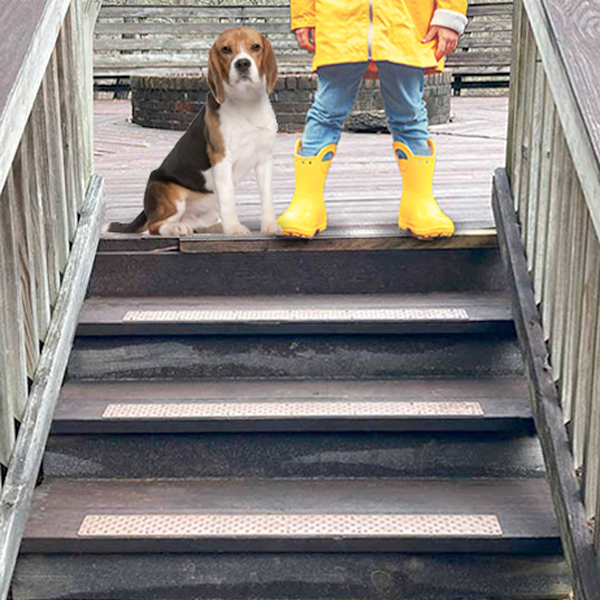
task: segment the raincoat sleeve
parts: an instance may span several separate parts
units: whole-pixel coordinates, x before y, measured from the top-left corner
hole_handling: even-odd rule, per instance
[[[315,27],[315,6],[316,0],[291,0],[290,4],[291,8],[291,28],[292,30],[309,27]]]
[[[460,34],[463,33],[468,22],[466,15],[467,7],[467,0],[437,0],[435,12],[430,25],[436,25],[449,28]]]

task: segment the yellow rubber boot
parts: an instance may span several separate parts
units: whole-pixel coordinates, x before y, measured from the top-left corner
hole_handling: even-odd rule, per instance
[[[296,141],[294,161],[295,165],[295,193],[289,206],[277,221],[283,230],[283,236],[306,238],[311,238],[327,228],[327,217],[324,199],[324,187],[326,178],[332,159],[323,160],[328,153],[335,155],[337,147],[334,143],[321,149],[317,155],[312,157],[303,157],[298,155],[301,144],[301,140]]]
[[[436,156],[436,149],[432,140],[427,140],[432,152],[432,156],[415,156],[407,146],[400,142],[394,142],[393,146],[397,158],[403,181],[403,190],[400,204],[398,225],[400,229],[407,230],[417,237],[423,239],[429,239],[452,236],[455,230],[454,225],[450,218],[442,212],[433,196],[432,187]],[[398,158],[397,150],[405,154],[406,158]]]

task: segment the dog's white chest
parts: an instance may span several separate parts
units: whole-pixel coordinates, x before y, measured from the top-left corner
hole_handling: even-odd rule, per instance
[[[240,183],[257,164],[269,160],[272,155],[274,141],[277,130],[277,123],[271,106],[267,103],[261,103],[255,106],[241,108],[235,105],[231,106],[225,103],[219,111],[220,128],[225,144],[226,151],[224,162],[230,165],[234,187]],[[209,189],[214,190],[216,173],[213,167],[204,173]]]

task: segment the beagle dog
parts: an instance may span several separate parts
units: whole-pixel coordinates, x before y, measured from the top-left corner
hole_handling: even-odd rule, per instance
[[[276,221],[272,195],[273,151],[277,123],[268,95],[273,89],[278,73],[276,59],[270,42],[261,34],[250,28],[242,27],[227,30],[219,36],[209,52],[208,69],[208,83],[211,91],[207,96],[207,103],[159,167],[150,174],[144,197],[144,210],[129,224],[111,223],[107,230],[112,232],[137,233],[147,230],[151,235],[186,236],[196,232],[222,232],[229,235],[249,235],[249,229],[240,223],[235,206],[234,188],[254,167],[261,200],[261,233],[276,234],[283,232]]]

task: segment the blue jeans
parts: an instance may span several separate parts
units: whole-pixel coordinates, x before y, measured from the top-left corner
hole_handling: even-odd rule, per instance
[[[318,67],[318,89],[312,106],[307,113],[307,119],[300,152],[300,156],[314,156],[324,147],[330,144],[337,144],[340,138],[344,122],[352,109],[357,91],[368,64],[367,62],[342,64]],[[386,109],[388,125],[394,140],[406,144],[415,155],[424,156],[430,154],[427,142],[429,136],[427,110],[423,99],[424,69],[382,61],[377,63],[380,77],[380,88]]]

